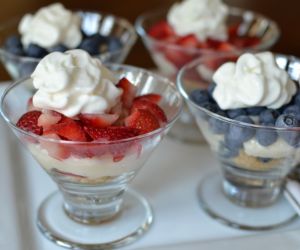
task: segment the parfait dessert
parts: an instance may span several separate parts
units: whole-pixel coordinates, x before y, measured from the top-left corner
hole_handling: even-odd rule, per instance
[[[210,54],[226,54],[229,58],[223,58],[224,61],[231,59],[233,53],[236,55],[246,50],[257,51],[269,49],[275,43],[279,37],[279,29],[275,23],[262,15],[249,11],[228,6],[220,0],[185,0],[176,3],[169,9],[162,11],[154,11],[141,15],[136,22],[136,28],[158,69],[162,74],[167,76],[172,79],[175,79],[180,68],[195,59]],[[178,139],[189,142],[199,142],[203,141],[198,132],[193,118],[186,109],[172,130],[172,135]],[[212,65],[203,69],[207,75],[216,70],[216,66]]]
[[[185,97],[201,131],[209,145],[220,161],[222,169],[222,188],[227,198],[238,206],[229,204],[234,210],[243,205],[251,212],[250,208],[256,208],[258,214],[256,219],[248,219],[249,213],[244,218],[235,216],[223,210],[226,198],[220,208],[211,202],[207,207],[210,214],[215,214],[228,224],[248,229],[269,229],[283,224],[294,218],[294,213],[281,196],[286,177],[293,167],[300,163],[299,155],[300,151],[300,104],[299,79],[300,73],[297,69],[300,60],[280,55],[275,55],[270,52],[263,52],[258,54],[247,53],[243,54],[235,61],[221,63],[220,56],[204,58],[186,66],[182,71],[178,80],[179,88]],[[203,86],[210,84],[208,88],[196,88],[192,91],[187,88],[185,83],[189,78],[189,74],[194,76],[198,73],[198,81],[204,83]],[[219,62],[219,66],[210,79],[198,70],[199,65],[211,64]],[[203,190],[201,201],[207,205],[207,196]],[[202,184],[205,190],[206,185],[216,185],[216,179],[210,178],[211,184]],[[279,213],[278,218],[272,218],[271,213]],[[260,217],[267,211],[264,220]],[[215,191],[220,192],[216,187]]]
[[[32,14],[26,14],[20,19],[3,26],[0,31],[4,38],[0,43],[0,56],[6,68],[14,79],[30,75],[32,73],[40,59],[53,51],[64,52],[71,49],[81,49],[96,57],[102,57],[102,60],[110,62],[122,62],[125,58],[129,50],[135,41],[136,37],[133,27],[125,20],[113,16],[95,12],[88,12],[82,11],[74,12],[65,8],[61,3],[54,3],[40,9]]]
[[[128,183],[133,179],[167,132],[179,114],[181,107],[181,99],[172,83],[165,79],[134,67],[117,65],[104,66],[98,59],[92,57],[83,50],[70,50],[65,52],[53,52],[42,59],[31,76],[12,85],[4,94],[2,101],[2,114],[22,143],[26,146],[33,156],[58,185],[62,194],[56,193],[45,200],[39,210],[38,225],[47,238],[57,243],[57,238],[68,247],[116,246],[130,242],[147,230],[152,222],[152,213],[148,203],[141,195],[127,188]],[[94,225],[84,227],[84,235],[78,239],[77,234],[83,230],[81,223]],[[36,89],[34,94],[26,87],[29,83]],[[53,223],[59,220],[63,217],[63,223]],[[117,228],[112,235],[110,227]],[[124,223],[127,219],[131,223]],[[100,240],[98,234],[103,236]]]

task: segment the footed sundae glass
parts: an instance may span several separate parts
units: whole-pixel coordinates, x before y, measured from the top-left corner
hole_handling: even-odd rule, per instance
[[[114,50],[105,52],[93,56],[98,58],[105,63],[123,63],[135,42],[137,38],[137,36],[134,28],[126,19],[109,14],[100,12],[79,11],[81,18],[81,29],[85,34],[90,35],[99,34],[105,36],[112,36],[119,39],[121,43],[121,47],[115,47]],[[5,68],[13,80],[17,80],[30,75],[34,70],[41,59],[27,56],[20,56],[12,53],[5,48],[4,43],[7,38],[12,35],[18,34],[18,25],[21,19],[20,18],[16,18],[0,25],[0,58]]]
[[[109,249],[127,244],[134,241],[150,228],[153,221],[153,215],[150,205],[142,195],[127,187],[166,134],[180,114],[182,103],[182,99],[174,84],[169,80],[142,69],[129,66],[112,64],[107,67],[119,78],[125,77],[137,87],[137,96],[149,93],[159,93],[162,97],[159,104],[166,114],[169,122],[163,127],[142,135],[126,139],[111,141],[75,142],[48,138],[24,131],[15,125],[21,115],[25,113],[28,100],[33,94],[27,86],[33,82],[29,79],[22,79],[11,85],[5,91],[1,100],[1,114],[14,133],[58,186],[58,191],[48,196],[39,207],[37,222],[38,227],[45,237],[61,246],[74,249]]]
[[[282,194],[285,184],[286,177],[293,168],[300,163],[300,148],[300,128],[282,128],[271,126],[256,125],[235,120],[223,115],[222,111],[211,111],[196,104],[191,98],[190,93],[196,89],[207,89],[213,78],[202,73],[204,68],[211,69],[212,65],[215,70],[226,61],[230,61],[227,56],[210,55],[196,60],[183,67],[180,71],[177,80],[178,89],[184,98],[200,129],[215,156],[219,161],[219,170],[210,174],[202,179],[198,189],[198,196],[201,206],[208,215],[221,222],[232,227],[249,230],[263,230],[272,229],[286,224],[298,217]],[[300,78],[300,59],[283,55],[276,55],[276,63],[283,69],[287,71],[291,79],[298,83]],[[252,109],[252,114],[248,113],[254,121],[258,116]],[[231,61],[237,60],[233,56]]]
[[[166,20],[167,10],[161,10],[157,11],[154,11],[143,14],[137,18],[135,25],[137,32],[142,39],[144,44],[156,65],[160,73],[172,79],[176,79],[176,76],[181,67],[190,62],[202,56],[214,53],[218,54],[223,53],[231,53],[231,51],[217,51],[211,48],[200,48],[186,47],[176,44],[155,39],[148,34],[150,27],[162,20]],[[241,52],[250,50],[253,51],[260,51],[267,50],[273,46],[276,43],[280,36],[280,30],[275,22],[260,14],[252,11],[231,7],[229,7],[229,15],[227,21],[228,28],[229,27],[239,26],[238,35],[242,38],[246,36],[257,38],[261,41],[257,45],[236,49],[234,50]],[[199,132],[193,118],[188,111],[188,107],[184,107],[184,111],[170,132],[170,135],[175,138],[190,143],[196,143],[203,142],[203,138]]]

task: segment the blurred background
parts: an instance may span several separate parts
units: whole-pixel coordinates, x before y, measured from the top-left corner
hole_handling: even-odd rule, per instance
[[[252,10],[257,11],[276,21],[281,29],[282,34],[278,43],[273,49],[273,51],[300,56],[300,35],[298,29],[298,22],[294,22],[299,19],[300,1],[298,0],[279,1],[269,0],[224,0],[227,4]],[[167,7],[177,1],[175,0],[152,0],[148,1],[140,0],[87,0],[83,1],[77,0],[60,0],[67,8],[74,9],[97,10],[112,13],[116,15],[124,17],[133,24],[137,16],[146,11]],[[57,1],[43,0],[1,0],[0,17],[0,24],[5,21],[15,16],[23,15],[28,12],[33,12],[43,6]],[[147,68],[152,68],[154,66],[150,58],[141,41],[139,39],[127,59],[125,63]],[[11,79],[5,71],[1,65],[0,68],[0,81]]]

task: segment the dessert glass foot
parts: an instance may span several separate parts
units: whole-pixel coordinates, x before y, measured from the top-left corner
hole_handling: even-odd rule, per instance
[[[38,227],[44,236],[58,245],[73,249],[103,249],[119,247],[134,241],[146,232],[150,227],[153,221],[153,216],[151,208],[149,204],[145,198],[134,190],[128,189],[124,194],[122,206],[122,210],[115,215],[113,219],[104,220],[103,222],[94,224],[91,222],[85,225],[75,221],[69,217],[64,208],[64,203],[62,195],[58,192],[53,193],[46,198],[40,206],[38,214]]]
[[[268,230],[277,228],[287,224],[298,218],[298,216],[282,194],[280,195],[275,202],[268,206],[258,208],[252,207],[242,206],[235,203],[227,196],[224,193],[224,189],[226,185],[226,181],[222,181],[222,177],[216,173],[203,177],[198,189],[198,197],[202,208],[209,216],[226,225],[232,227],[245,230]]]

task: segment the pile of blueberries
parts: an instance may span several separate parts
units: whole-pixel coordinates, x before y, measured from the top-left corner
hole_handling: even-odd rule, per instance
[[[293,98],[290,103],[285,105],[279,109],[269,109],[265,107],[259,107],[243,108],[228,110],[222,110],[215,101],[212,95],[215,87],[215,83],[211,83],[207,90],[196,89],[190,93],[190,98],[193,102],[209,111],[224,117],[232,119],[239,122],[258,125],[282,128],[293,128],[300,127],[300,89]],[[208,116],[204,112],[200,114],[209,124],[212,131],[216,134],[224,134],[224,145],[221,146],[226,153],[226,157],[234,157],[238,155],[239,151],[243,146],[243,143],[255,137],[258,143],[265,147],[271,145],[276,142],[279,136],[289,144],[294,147],[300,147],[300,131],[282,131],[274,129],[252,128],[246,125],[238,125],[235,123],[230,123],[212,116]]]
[[[7,38],[5,42],[4,47],[7,51],[15,55],[20,56],[24,56],[36,58],[42,58],[50,52],[58,51],[61,52],[68,50],[68,48],[62,44],[59,44],[49,49],[42,48],[41,46],[35,44],[31,44],[26,48],[24,48],[18,35],[14,35]],[[116,37],[110,36],[104,36],[99,34],[95,34],[90,36],[86,36],[83,32],[83,37],[82,41],[78,47],[78,49],[82,49],[86,51],[92,55],[97,55],[101,53],[108,52],[113,52],[118,50],[122,48],[122,44],[120,40]]]

